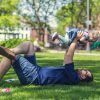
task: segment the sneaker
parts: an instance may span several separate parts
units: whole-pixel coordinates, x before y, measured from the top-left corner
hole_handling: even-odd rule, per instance
[[[54,40],[58,39],[58,35],[56,31],[52,36],[52,41],[56,41]]]
[[[9,49],[2,46],[0,46],[0,55],[7,57],[7,58],[12,60],[15,59],[15,54],[10,50]]]

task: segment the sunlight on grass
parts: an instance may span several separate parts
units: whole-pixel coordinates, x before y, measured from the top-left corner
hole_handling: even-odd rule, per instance
[[[0,100],[100,100],[100,57],[98,56],[84,56],[75,54],[74,61],[75,59],[75,64],[76,68],[83,68],[90,69],[94,74],[94,82],[93,82],[89,84],[81,84],[76,86],[66,85],[58,85],[40,86],[30,85],[26,86],[22,86],[19,82],[20,81],[16,81],[14,82],[8,83],[5,81],[6,79],[17,78],[17,77],[12,67],[10,70],[4,78],[0,84],[1,87],[0,88],[9,88],[13,91],[10,93],[0,93]],[[40,66],[44,67],[42,66],[62,66],[63,64],[63,58],[64,54],[62,53],[56,54],[58,53],[53,54],[49,53],[37,53],[37,62]]]

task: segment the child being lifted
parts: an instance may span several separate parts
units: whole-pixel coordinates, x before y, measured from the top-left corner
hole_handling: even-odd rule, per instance
[[[90,33],[86,31],[76,28],[74,28],[70,29],[70,30],[66,32],[65,37],[64,37],[60,35],[56,32],[53,34],[52,35],[52,39],[54,42],[57,38],[59,40],[61,44],[65,44],[66,46],[70,46],[70,45],[76,37],[77,35],[77,33],[82,33],[83,34],[79,41],[80,42],[88,41],[91,42],[97,41],[97,40],[99,36],[99,31],[98,30],[94,30]]]

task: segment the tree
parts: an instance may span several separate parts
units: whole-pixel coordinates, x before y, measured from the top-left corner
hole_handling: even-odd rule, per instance
[[[57,9],[61,6],[62,6],[62,2],[63,4],[68,0],[22,0],[20,5],[19,8],[19,13],[21,16],[22,17],[21,20],[23,22],[26,24],[30,25],[32,27],[36,27],[40,28],[42,27],[46,28],[44,27],[49,27],[49,24],[48,23],[52,20],[50,20],[52,16],[54,16]]]
[[[90,6],[92,10],[91,11],[92,22],[94,26],[95,27],[99,27],[100,26],[100,12],[99,8],[100,4],[99,0],[92,0],[92,2],[91,6]],[[99,28],[99,29],[100,29],[100,28]]]
[[[0,0],[0,28],[3,29],[1,28],[5,28],[9,27],[10,29],[19,24],[19,17],[17,15],[13,15],[13,14],[16,10],[18,5],[19,0]]]
[[[66,26],[73,27],[81,27],[81,25],[85,28],[86,28],[87,12],[87,0],[81,0],[81,1],[80,3],[75,1],[73,2],[68,3],[65,7],[64,5],[60,10],[59,9],[56,15],[56,17],[58,21],[58,28],[57,28],[59,32],[63,34],[64,33],[66,32],[64,31]],[[99,0],[90,0],[90,18],[92,21],[92,28],[97,28],[95,27],[100,26],[100,17],[99,19],[100,13],[99,8],[100,4]]]
[[[83,1],[79,3],[80,2],[71,2],[69,3],[65,6],[64,6],[57,12],[56,17],[58,21],[58,31],[61,31],[59,32],[63,34],[64,32],[65,34],[65,28],[66,26],[71,27],[82,27],[79,25],[85,25],[86,17],[86,1],[85,0],[81,0]]]

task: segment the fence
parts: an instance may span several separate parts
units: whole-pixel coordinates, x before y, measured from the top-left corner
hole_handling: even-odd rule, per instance
[[[21,39],[26,39],[30,40],[30,34],[25,34],[13,33],[7,33],[9,34],[4,33],[0,33],[0,41],[3,41],[16,38]]]

